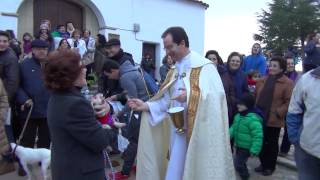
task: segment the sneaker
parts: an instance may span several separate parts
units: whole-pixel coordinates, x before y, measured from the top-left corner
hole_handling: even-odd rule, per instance
[[[122,180],[130,178],[129,177],[129,175],[125,175],[121,173],[123,172],[120,171],[118,172],[117,172],[113,175],[115,175],[115,180]],[[110,173],[109,176],[111,178],[113,178],[112,173]]]
[[[262,165],[259,166],[254,169],[254,171],[259,173],[263,172],[263,168]]]
[[[264,170],[263,169],[262,175],[265,176],[269,176],[273,174],[273,171],[268,169]]]

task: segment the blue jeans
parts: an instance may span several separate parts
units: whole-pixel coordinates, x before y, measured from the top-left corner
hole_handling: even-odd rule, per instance
[[[301,145],[295,145],[295,159],[298,170],[298,175],[300,180],[318,180],[320,177],[320,159],[309,154],[303,150],[300,146]]]

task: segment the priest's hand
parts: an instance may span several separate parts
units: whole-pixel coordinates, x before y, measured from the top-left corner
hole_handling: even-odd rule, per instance
[[[185,88],[180,88],[178,89],[180,93],[178,96],[172,98],[171,100],[175,100],[178,101],[182,103],[187,101],[187,92]]]
[[[148,104],[139,99],[136,99],[132,98],[134,99],[129,99],[127,103],[128,103],[129,107],[134,111],[148,111],[149,109]]]

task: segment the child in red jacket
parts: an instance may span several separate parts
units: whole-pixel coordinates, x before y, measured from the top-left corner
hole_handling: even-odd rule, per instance
[[[255,92],[256,86],[256,82],[260,77],[261,79],[261,76],[259,72],[257,71],[253,71],[249,73],[248,72],[247,79],[248,87],[251,94],[253,94]]]

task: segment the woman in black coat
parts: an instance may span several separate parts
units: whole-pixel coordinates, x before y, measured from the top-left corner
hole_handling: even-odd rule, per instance
[[[63,50],[65,51],[54,52],[49,55],[48,62],[45,67],[45,82],[47,87],[53,92],[48,105],[48,123],[51,135],[52,144],[51,170],[53,180],[104,180],[105,178],[103,150],[108,146],[110,135],[109,131],[102,129],[96,118],[94,110],[89,101],[81,95],[80,90],[82,86],[86,85],[86,69],[80,65],[80,56],[70,50]],[[101,110],[105,110],[104,105]]]

